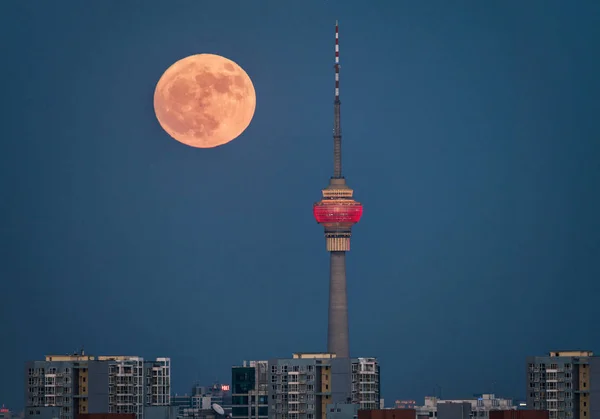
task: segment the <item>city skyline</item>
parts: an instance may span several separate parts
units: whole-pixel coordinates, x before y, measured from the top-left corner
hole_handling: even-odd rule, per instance
[[[284,357],[296,351],[326,351],[329,259],[310,209],[318,191],[331,174],[331,25],[339,19],[343,36],[344,168],[369,214],[347,260],[350,354],[378,357],[382,370],[382,396],[418,399],[438,386],[449,399],[491,389],[506,397],[521,397],[525,382],[523,358],[552,350],[600,347],[600,337],[589,332],[600,313],[593,290],[598,278],[600,191],[598,105],[598,2],[560,3],[535,0],[521,4],[476,4],[460,8],[442,1],[372,5],[354,0],[291,4],[267,0],[260,2],[171,3],[148,0],[143,11],[129,3],[31,2],[8,0],[0,3],[0,32],[5,40],[1,73],[6,83],[0,147],[0,315],[3,343],[0,356],[7,361],[0,382],[0,404],[23,406],[22,380],[24,363],[47,353],[63,353],[84,346],[96,353],[163,355],[173,359],[172,378],[183,386],[200,376],[224,381],[239,360]],[[171,140],[156,121],[152,107],[152,92],[163,71],[176,60],[195,53],[216,53],[240,63],[256,88],[256,113],[246,132],[230,144],[211,150],[192,149]]]
[[[432,407],[433,400],[452,401],[478,400],[482,397],[489,399],[495,397],[506,407],[506,401],[511,401],[515,409],[526,400],[533,405],[527,408],[541,408],[534,405],[539,399],[540,388],[537,384],[535,390],[531,386],[534,381],[539,384],[540,372],[547,371],[551,374],[562,373],[574,371],[573,375],[569,374],[558,380],[573,383],[567,387],[573,392],[580,393],[576,383],[581,381],[583,388],[597,387],[593,384],[600,374],[594,369],[588,370],[585,367],[593,365],[597,366],[599,357],[590,350],[563,349],[550,351],[545,354],[529,355],[524,358],[524,369],[528,376],[528,381],[521,391],[528,396],[516,397],[496,393],[492,384],[492,389],[480,389],[462,397],[447,398],[442,396],[442,387],[436,386],[433,391],[422,396],[425,401],[424,405],[416,405],[427,409]],[[101,355],[94,353],[86,353],[83,349],[69,354],[48,354],[44,356],[44,360],[28,360],[25,364],[25,377],[40,377],[40,370],[43,378],[43,368],[55,380],[57,369],[63,370],[74,362],[81,363],[80,369],[85,364],[84,375],[92,380],[94,376],[101,377],[103,369],[97,367],[102,363],[119,366],[118,369],[122,369],[126,366],[144,365],[154,370],[165,370],[168,381],[164,383],[169,391],[161,390],[157,394],[165,394],[165,398],[155,396],[151,399],[145,400],[140,405],[156,406],[164,406],[168,405],[181,406],[180,402],[172,403],[173,398],[193,398],[197,390],[211,388],[224,392],[234,393],[233,386],[235,380],[212,380],[211,385],[199,379],[187,384],[186,391],[178,392],[171,378],[171,357],[158,356],[154,359],[136,355]],[[309,352],[311,353],[294,353],[293,357],[271,358],[270,360],[256,361],[243,360],[243,365],[232,365],[230,369],[253,367],[264,364],[262,383],[268,387],[270,383],[268,377],[267,368],[271,365],[290,365],[298,361],[307,365],[305,360],[325,360],[335,358],[335,354]],[[415,400],[407,400],[399,395],[394,395],[387,403],[385,407],[390,408],[391,403],[404,406],[401,408],[414,408]],[[351,359],[353,365],[375,364],[377,377],[379,377],[379,364],[376,358],[358,356]],[[163,386],[163,382],[153,382],[145,380],[140,382],[140,386]],[[38,383],[31,383],[25,386],[26,393],[32,393]],[[551,383],[556,381],[556,377],[549,376],[541,381]],[[2,407],[8,412],[18,413],[20,410],[10,410],[2,402]],[[98,364],[90,370],[94,373],[88,373],[88,363]],[[576,366],[580,364],[586,366],[581,370]],[[128,374],[138,374],[135,369]],[[556,391],[557,388],[551,389],[542,391]],[[264,388],[264,395],[270,391]],[[569,398],[573,398],[573,393],[569,393]],[[139,374],[145,375],[140,368]],[[59,384],[52,382],[52,387]],[[370,402],[361,401],[361,404]],[[48,396],[48,388],[45,395]]]

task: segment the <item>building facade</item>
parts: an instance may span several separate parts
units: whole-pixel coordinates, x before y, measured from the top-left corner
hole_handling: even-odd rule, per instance
[[[595,417],[591,414],[596,409],[600,414],[600,394],[592,391],[594,381],[597,388],[600,384],[600,364],[598,364],[598,357],[594,357],[593,351],[554,351],[545,356],[528,357],[526,365],[527,383],[527,407],[536,410],[548,410],[550,419],[574,419]]]
[[[357,404],[360,410],[374,410],[380,408],[380,367],[376,358],[354,358],[352,361],[352,403]]]
[[[319,353],[299,353],[288,359],[275,359],[269,360],[269,373],[270,377],[269,396],[270,403],[269,416],[272,419],[325,419],[327,404],[342,402],[351,395],[347,394],[337,398],[333,391],[335,383],[335,379],[332,368],[335,363],[335,355]]]
[[[590,383],[589,390],[589,418],[600,418],[600,357],[594,356],[589,359],[589,379]]]
[[[234,366],[232,369],[231,402],[232,409],[231,414],[232,419],[268,419],[269,415],[269,396],[268,365],[268,361],[244,361],[243,366]]]
[[[146,399],[144,404],[148,406],[167,406],[171,405],[170,396],[171,387],[170,378],[171,367],[170,362],[170,358],[157,358],[156,360],[150,361],[144,361],[142,360],[145,371],[144,378]]]
[[[349,404],[345,403],[339,404],[335,404],[331,404],[327,406],[326,419],[358,419],[358,404]]]
[[[76,419],[79,414],[98,413],[135,414],[137,419],[144,419],[144,406],[166,406],[170,404],[170,358],[158,358],[153,361],[144,361],[143,357],[131,356],[90,356],[83,353],[72,355],[47,355],[44,361],[28,361],[25,366],[25,419],[46,419],[46,417],[65,419]]]
[[[459,410],[455,406],[448,407],[444,405],[462,405],[461,411],[465,411],[464,408],[465,404],[470,404],[469,414],[471,418],[489,419],[490,412],[502,410],[515,410],[518,408],[513,405],[512,399],[497,398],[494,394],[483,394],[473,399],[454,399],[450,400],[444,399],[440,399],[436,397],[425,397],[424,405],[415,407],[418,417],[440,417],[440,415],[453,415]]]
[[[323,353],[296,353],[290,358],[245,362],[243,366],[232,367],[232,419],[246,418],[277,419],[325,419],[333,414],[341,413],[336,410],[348,411],[343,405],[353,404],[358,409],[378,409],[380,405],[380,382],[379,377],[380,369],[376,358],[356,358],[351,360],[352,377],[346,373],[348,359],[337,358],[335,354]],[[331,405],[336,405],[334,412],[330,412]],[[352,392],[348,393],[347,388],[352,388]],[[351,383],[346,382],[351,377]],[[257,365],[261,368],[257,372]]]

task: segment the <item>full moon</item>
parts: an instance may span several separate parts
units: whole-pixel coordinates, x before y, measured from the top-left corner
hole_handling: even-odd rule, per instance
[[[255,89],[247,73],[236,63],[226,58],[211,54],[199,54],[184,58],[176,62],[167,69],[157,83],[154,95],[154,107],[156,116],[162,128],[177,141],[190,146],[200,148],[212,148],[228,143],[242,134],[251,122],[255,111],[256,103]]]

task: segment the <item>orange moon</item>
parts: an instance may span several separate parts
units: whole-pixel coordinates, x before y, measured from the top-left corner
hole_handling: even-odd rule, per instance
[[[236,63],[226,58],[211,54],[198,54],[181,59],[169,67],[160,78],[156,86],[154,96],[154,107],[156,116],[162,128],[174,139],[189,146],[200,148],[212,148],[228,143],[242,134],[250,124],[256,108],[256,95],[252,81],[245,71]]]

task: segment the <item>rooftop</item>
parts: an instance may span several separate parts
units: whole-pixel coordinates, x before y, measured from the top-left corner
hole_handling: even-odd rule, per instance
[[[593,352],[588,350],[563,350],[559,351],[551,351],[549,354],[550,357],[589,357],[593,356]]]

